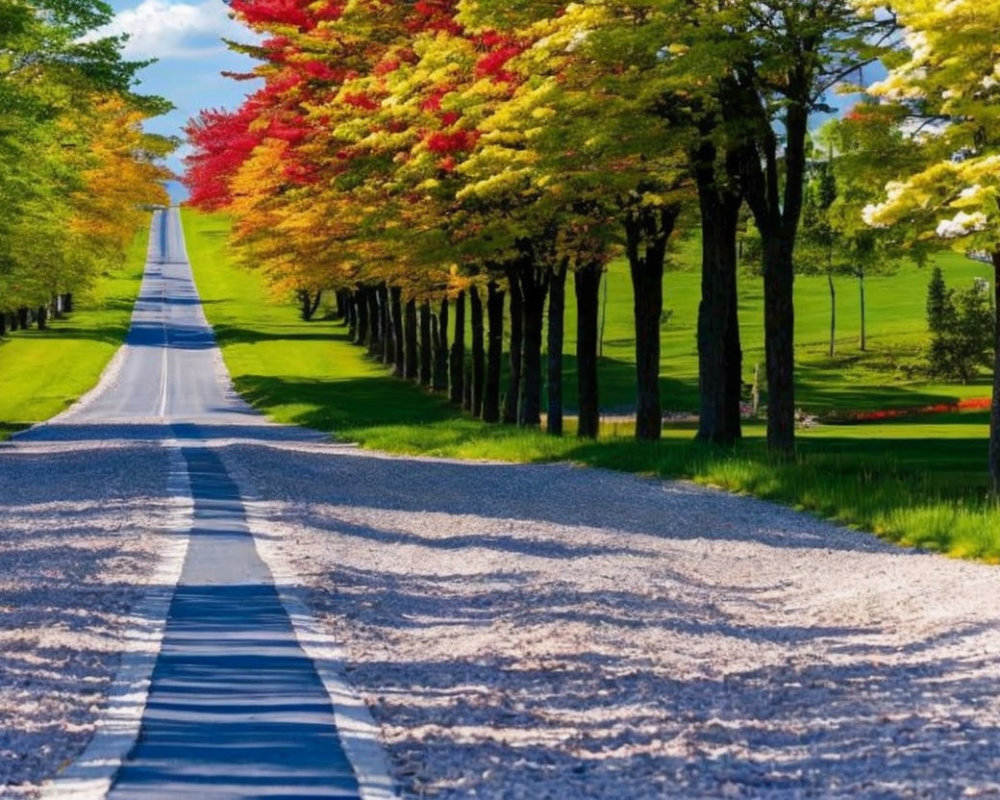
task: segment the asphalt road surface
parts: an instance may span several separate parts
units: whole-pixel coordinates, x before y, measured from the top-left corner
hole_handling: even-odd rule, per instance
[[[176,208],[154,212],[146,271],[123,354],[115,375],[86,402],[51,424],[29,431],[18,442],[82,442],[90,439],[161,440],[180,448],[194,501],[193,523],[184,566],[169,608],[162,645],[153,673],[138,740],[117,772],[108,797],[116,799],[271,797],[359,798],[358,782],[340,743],[331,703],[313,661],[302,651],[267,567],[258,556],[247,528],[242,498],[218,456],[205,442],[224,430],[229,437],[316,440],[306,431],[266,425],[220,381],[220,359],[193,282]]]

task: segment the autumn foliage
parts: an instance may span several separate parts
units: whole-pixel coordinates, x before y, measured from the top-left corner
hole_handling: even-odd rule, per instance
[[[163,183],[170,175],[156,162],[173,148],[173,142],[143,132],[143,121],[170,108],[163,100],[133,94],[134,75],[142,65],[121,60],[121,40],[95,38],[94,29],[109,21],[111,12],[105,5],[85,0],[74,3],[24,3],[14,0],[0,8],[0,202],[0,333],[33,317],[42,325],[49,314],[64,307],[66,297],[88,285],[100,272],[119,263],[137,230],[147,222],[149,205],[169,202]]]
[[[277,293],[296,295],[307,318],[330,289],[355,339],[401,374],[441,391],[486,420],[539,425],[546,385],[549,431],[562,433],[562,358],[567,280],[574,280],[576,304],[579,434],[598,435],[597,337],[599,293],[605,265],[617,254],[628,260],[635,297],[637,437],[660,437],[659,347],[666,259],[679,230],[700,226],[703,276],[698,328],[701,409],[698,437],[728,446],[741,438],[740,399],[744,384],[737,289],[738,237],[749,222],[757,231],[765,306],[768,445],[782,458],[795,456],[794,270],[813,251],[796,247],[816,215],[806,187],[816,169],[811,114],[830,112],[829,99],[873,61],[900,64],[883,87],[884,102],[868,97],[845,118],[843,133],[860,141],[838,154],[856,165],[871,144],[890,147],[913,139],[905,134],[913,110],[939,108],[938,121],[953,118],[960,138],[979,109],[969,98],[996,91],[991,72],[975,92],[926,95],[940,88],[927,64],[951,80],[959,67],[944,48],[924,51],[917,44],[937,38],[899,37],[895,18],[862,0],[787,0],[637,4],[620,0],[580,3],[461,0],[322,2],[235,0],[233,10],[264,42],[241,49],[255,57],[262,85],[236,112],[204,111],[187,129],[193,149],[186,178],[194,206],[233,214],[233,245],[247,266],[264,271]],[[994,236],[994,224],[978,208],[997,196],[984,173],[994,162],[978,158],[945,160],[862,213],[870,195],[856,192],[831,209],[852,218],[841,226],[860,247],[871,241],[864,228],[907,213],[924,180],[941,185],[969,182],[934,207],[953,214],[938,230]],[[879,181],[898,179],[912,164],[907,158],[873,156]],[[943,4],[902,3],[910,18],[925,23],[922,14]],[[500,386],[501,360],[506,343],[508,383]],[[873,126],[892,135],[859,135]],[[975,52],[990,61],[984,38]]]

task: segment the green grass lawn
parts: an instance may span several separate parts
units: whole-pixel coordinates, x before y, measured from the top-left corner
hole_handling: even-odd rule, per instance
[[[930,382],[918,374],[927,341],[925,303],[930,270],[907,263],[894,275],[866,279],[868,351],[860,351],[860,305],[857,281],[848,277],[836,278],[837,302],[837,330],[835,358],[828,358],[830,299],[825,277],[797,276],[795,292],[796,308],[797,399],[803,409],[819,413],[840,410],[916,407],[990,395],[987,378],[966,386]],[[662,333],[661,388],[665,408],[681,411],[697,409],[697,350],[695,337],[700,290],[699,254],[683,246],[664,280],[664,306],[670,314]],[[627,264],[619,260],[610,265],[607,277],[607,305],[601,383],[602,406],[611,409],[630,409],[634,402],[634,334],[632,328],[632,294]],[[750,384],[756,364],[763,366],[763,280],[741,274],[739,290],[741,339],[744,352],[744,381]],[[956,254],[947,253],[937,256],[949,286],[970,286],[975,276],[990,276],[989,268]],[[575,301],[570,280],[567,301],[567,354],[575,348]],[[576,381],[571,358],[567,386]]]
[[[61,412],[95,385],[101,373],[123,341],[128,330],[133,305],[139,292],[147,248],[147,235],[145,231],[136,236],[123,267],[103,275],[88,289],[75,295],[75,311],[62,320],[51,320],[49,329],[18,331],[0,341],[0,374],[4,388],[0,395],[0,439]]]
[[[962,556],[1000,562],[1000,514],[987,497],[987,414],[959,413],[864,425],[828,425],[801,431],[799,457],[794,463],[773,462],[765,453],[761,425],[747,425],[745,443],[731,452],[694,444],[692,426],[670,426],[659,444],[636,444],[627,426],[606,426],[599,442],[581,442],[570,436],[558,439],[539,432],[485,425],[460,414],[441,399],[392,376],[348,342],[344,327],[333,321],[301,322],[293,306],[270,299],[259,276],[233,267],[226,255],[227,218],[184,211],[183,219],[196,280],[238,391],[273,419],[327,431],[366,447],[401,453],[526,462],[561,460],[664,477],[681,477],[733,491],[750,493],[877,533],[892,540]],[[960,387],[930,385],[899,379],[892,370],[892,347],[919,348],[923,338],[923,299],[927,273],[914,271],[872,283],[871,356],[827,369],[820,354],[827,318],[808,322],[823,309],[824,298],[808,297],[808,281],[799,281],[803,394],[820,407],[847,408],[900,407],[988,393],[985,386]],[[690,308],[697,288],[693,273],[673,273],[666,279],[675,313],[665,333],[664,364],[666,387],[677,387],[677,397],[695,392],[693,334],[679,329],[694,324]],[[630,371],[627,275],[617,267],[611,273],[606,349]],[[983,272],[977,265],[948,257],[951,277],[955,283]],[[752,313],[744,312],[748,352],[761,345],[752,333]],[[759,298],[746,297],[748,312],[759,312]]]

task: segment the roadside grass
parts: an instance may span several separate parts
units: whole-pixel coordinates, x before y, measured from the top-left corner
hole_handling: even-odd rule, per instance
[[[0,341],[0,373],[3,379],[3,390],[0,394],[0,440],[62,411],[93,387],[127,334],[133,306],[139,292],[146,256],[148,232],[142,231],[136,235],[123,266],[103,275],[88,289],[74,295],[75,310],[64,319],[52,319],[47,330],[16,331]]]
[[[236,387],[251,403],[277,421],[308,426],[367,447],[395,453],[528,463],[562,461],[665,478],[680,478],[777,502],[844,524],[868,530],[892,541],[958,556],[1000,563],[1000,512],[989,499],[986,469],[988,416],[985,412],[950,413],[873,423],[818,426],[801,431],[797,458],[791,462],[775,461],[766,454],[761,423],[747,423],[744,443],[730,451],[695,443],[691,424],[669,425],[661,443],[635,443],[627,423],[606,424],[598,442],[577,441],[570,418],[566,438],[550,437],[541,432],[486,425],[461,414],[443,400],[392,376],[348,342],[344,326],[328,320],[301,323],[293,306],[271,299],[258,276],[232,266],[226,255],[227,218],[197,214],[185,208],[183,219],[196,280]],[[987,388],[899,382],[878,364],[892,362],[884,343],[896,337],[921,343],[925,273],[914,273],[869,294],[893,299],[896,312],[873,311],[871,360],[846,358],[847,365],[827,370],[807,358],[800,373],[803,393],[824,407],[849,409],[920,406],[989,393]],[[693,379],[667,372],[667,390],[694,393]],[[624,382],[632,374],[624,343],[612,361]],[[613,316],[617,334],[625,337],[622,308]],[[952,274],[978,268],[955,261]],[[676,345],[664,359],[685,360]],[[682,272],[667,277],[671,287]],[[875,377],[869,381],[858,380],[866,372]]]

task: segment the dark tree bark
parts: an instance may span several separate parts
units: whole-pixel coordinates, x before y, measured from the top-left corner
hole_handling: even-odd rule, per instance
[[[455,314],[455,332],[450,355],[450,400],[457,405],[462,405],[464,401],[465,353],[465,320],[466,298],[465,292],[461,290],[456,297],[454,306]]]
[[[463,369],[464,374],[463,383],[463,394],[462,409],[468,412],[472,412],[472,376],[471,363],[466,362]]]
[[[21,330],[26,330],[30,324],[30,313],[29,309],[25,307],[18,308],[18,325]]]
[[[518,409],[521,391],[523,344],[523,300],[518,279],[514,270],[510,267],[507,272],[510,296],[510,316],[511,330],[509,348],[508,390],[505,399],[503,411],[503,422],[507,424],[516,424],[518,420]]]
[[[448,354],[449,302],[445,297],[441,302],[436,327],[434,359],[433,389],[437,391],[448,392]]]
[[[576,350],[578,377],[578,387],[577,391],[579,415],[578,436],[582,438],[598,438],[600,421],[598,367],[598,349],[600,294],[603,268],[600,263],[585,264],[575,271],[574,278],[577,307],[577,341]]]
[[[357,305],[354,293],[345,290],[344,295],[345,318],[347,325],[349,342],[357,342],[358,317],[357,312]]]
[[[8,328],[10,332],[16,332],[19,328],[19,315],[15,312],[11,311],[7,316],[9,323]]]
[[[484,385],[482,417],[486,422],[495,423],[500,421],[500,391],[503,349],[504,301],[504,291],[500,289],[496,281],[490,281],[487,288],[487,312],[489,329],[488,336],[488,347]]]
[[[548,357],[548,386],[547,433],[554,436],[561,436],[564,431],[563,404],[563,360],[565,333],[565,297],[568,263],[564,258],[552,271],[549,281],[548,335],[547,339]]]
[[[6,335],[7,331],[7,314],[3,312],[0,312],[0,337]]]
[[[406,304],[404,326],[405,335],[404,376],[410,380],[416,380],[419,374],[418,347],[418,326],[416,300],[410,299]]]
[[[742,386],[742,354],[739,335],[737,291],[737,236],[742,198],[724,181],[720,181],[716,147],[708,137],[709,130],[704,130],[706,135],[695,155],[695,171],[702,225],[702,292],[698,318],[699,382],[700,406],[698,440],[729,446],[741,438],[740,398]],[[737,168],[736,156],[729,153],[729,170],[733,171]]]
[[[73,293],[69,292],[64,295],[64,310],[66,313],[70,313],[74,310],[73,301]]]
[[[394,365],[395,346],[390,294],[387,284],[383,283],[378,286],[379,322],[382,337],[380,359],[384,365]]]
[[[429,301],[425,301],[421,304],[419,314],[420,336],[420,357],[419,382],[422,386],[430,387],[432,383],[433,365],[432,313]]]
[[[474,417],[482,417],[483,411],[484,386],[486,367],[484,320],[484,309],[481,295],[478,287],[473,284],[470,288],[470,298],[472,350],[470,381],[471,386],[470,409]]]
[[[547,297],[551,274],[549,266],[541,266],[536,260],[533,247],[528,246],[524,255],[519,261],[519,268],[516,273],[520,284],[522,300],[522,348],[520,392],[518,403],[518,424],[527,427],[539,426],[541,421],[542,365],[541,355],[543,340],[545,301]]]
[[[341,289],[338,289],[335,294],[336,304],[336,314],[337,318],[344,320],[347,318],[348,312],[348,305],[345,291]]]
[[[383,332],[380,327],[381,323],[377,290],[373,287],[366,287],[365,291],[368,310],[368,335],[366,341],[370,355],[375,356],[381,353],[382,341],[381,339]]]
[[[991,258],[994,269],[994,366],[990,422],[989,463],[989,470],[992,482],[992,493],[995,498],[1000,494],[1000,247],[991,253]]]
[[[371,335],[370,320],[370,308],[367,294],[368,290],[364,287],[359,287],[354,294],[354,301],[356,321],[356,327],[355,336],[353,340],[355,344],[363,346],[369,344]]]
[[[318,291],[314,294],[307,289],[300,289],[296,291],[296,295],[300,308],[300,315],[303,321],[311,321],[318,309],[322,298],[322,290]]]
[[[793,82],[786,93],[789,98],[783,118],[784,135],[780,143],[768,111],[753,89],[731,104],[730,114],[739,114],[755,131],[740,160],[739,178],[762,240],[763,256],[765,323],[765,346],[768,392],[767,442],[770,452],[791,459],[795,451],[794,329],[794,250],[801,218],[807,162],[808,108],[806,97],[810,96],[811,84],[805,71],[791,75]]]
[[[401,293],[401,287],[392,287],[389,291],[390,315],[392,334],[392,345],[391,362],[394,366],[393,374],[397,377],[403,377],[405,370],[405,342],[403,326],[403,315]]]
[[[662,432],[662,411],[659,388],[660,344],[660,322],[663,310],[663,294],[662,287],[665,257],[669,240],[679,214],[679,206],[641,207],[628,210],[625,217],[626,245],[634,296],[634,317],[636,340],[637,399],[635,437],[640,440],[658,440]]]
[[[47,328],[49,314],[47,306],[43,305],[38,307],[36,314],[36,322],[38,330],[43,330]]]

